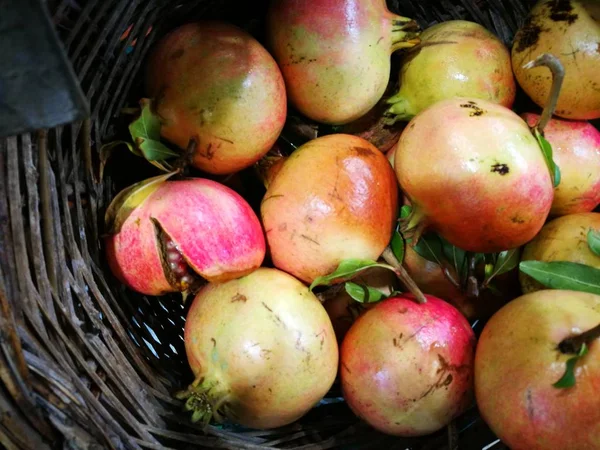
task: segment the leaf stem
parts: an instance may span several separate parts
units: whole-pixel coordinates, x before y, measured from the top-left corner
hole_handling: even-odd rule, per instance
[[[565,74],[565,70],[564,67],[558,58],[548,53],[544,53],[534,60],[530,61],[522,67],[528,69],[541,66],[548,67],[552,73],[553,80],[550,93],[540,118],[534,129],[537,129],[543,136],[543,131],[555,111]]]
[[[578,354],[580,351],[583,344],[590,344],[594,340],[600,337],[600,324],[589,330],[578,335],[563,339],[559,344],[558,348],[562,353],[567,354]]]
[[[479,284],[477,279],[475,275],[476,257],[474,253],[468,251],[467,255],[468,269],[468,273],[466,283],[466,295],[470,298],[475,298],[475,299],[479,297]]]
[[[427,303],[426,297],[405,269],[399,262],[394,255],[389,245],[383,252],[382,256],[385,260],[394,270],[394,271],[400,280],[405,286],[415,297],[416,301],[420,304]]]

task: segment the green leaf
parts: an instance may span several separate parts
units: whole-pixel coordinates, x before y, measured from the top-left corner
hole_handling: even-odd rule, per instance
[[[403,205],[400,210],[400,218],[403,219],[407,218],[410,214],[412,211],[412,207],[409,205]]]
[[[393,235],[390,243],[390,247],[394,255],[400,264],[404,259],[405,247],[405,243],[403,238],[399,231],[395,231]]]
[[[587,236],[587,240],[590,250],[595,254],[599,256],[600,256],[600,231],[595,231],[597,230],[590,229],[588,232]]]
[[[453,267],[457,276],[462,277],[467,268],[466,265],[466,252],[463,250],[451,244],[440,236],[438,236],[442,244],[443,256]]]
[[[569,388],[574,386],[576,381],[574,369],[578,360],[587,354],[588,348],[584,342],[578,354],[574,356],[567,360],[566,365],[565,371],[563,375],[553,386],[557,388]]]
[[[312,291],[316,286],[323,285],[329,286],[329,285],[343,282],[351,279],[364,270],[375,267],[380,267],[387,268],[393,271],[394,269],[390,266],[386,264],[378,263],[372,260],[348,259],[342,261],[334,272],[324,276],[318,277],[313,281],[309,288]]]
[[[345,282],[345,288],[346,292],[356,301],[363,303],[371,303],[376,302],[381,300],[386,296],[382,292],[376,289],[369,286],[363,284],[359,284],[351,282]]]
[[[442,242],[440,238],[437,234],[433,233],[428,233],[420,238],[418,242],[413,248],[419,255],[428,260],[437,263],[438,265],[442,265],[443,253],[443,247]]]
[[[538,130],[536,127],[534,130],[534,135],[537,139],[549,169],[554,187],[556,187],[560,184],[561,176],[560,170],[558,166],[553,159],[553,153],[552,146]]]
[[[495,263],[493,269],[488,276],[487,269],[487,264],[486,267],[486,281],[489,281],[493,278],[504,273],[508,272],[516,267],[519,263],[519,248],[503,251],[497,254]]]
[[[591,293],[600,295],[600,270],[583,264],[565,261],[542,262],[540,261],[522,261],[519,266],[521,271],[528,275],[545,286],[552,289],[559,289],[572,290]]]
[[[129,125],[129,131],[136,146],[147,160],[152,161],[161,161],[169,158],[178,156],[178,154],[170,149],[160,141],[160,120],[158,116],[151,111],[151,101],[147,99],[142,99],[140,103],[141,107],[141,115]]]

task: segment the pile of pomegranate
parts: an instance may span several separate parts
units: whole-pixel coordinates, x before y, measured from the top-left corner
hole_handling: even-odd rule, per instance
[[[473,22],[453,20],[422,29],[413,20],[390,12],[382,0],[273,0],[260,39],[235,25],[214,21],[188,23],[169,32],[152,50],[145,69],[147,97],[140,102],[140,114],[130,125],[132,151],[158,167],[157,175],[120,191],[106,212],[106,254],[111,271],[127,288],[151,297],[182,292],[182,301],[191,302],[184,329],[186,354],[196,381],[177,394],[196,422],[228,421],[259,430],[280,427],[296,421],[322,400],[334,383],[339,383],[346,403],[356,415],[380,432],[400,436],[421,436],[441,430],[474,406],[498,438],[514,449],[600,449],[600,132],[589,120],[600,119],[600,3],[593,0],[539,0],[508,48],[489,30]],[[251,199],[248,174],[263,185],[260,204]],[[471,324],[485,324],[477,334]]]

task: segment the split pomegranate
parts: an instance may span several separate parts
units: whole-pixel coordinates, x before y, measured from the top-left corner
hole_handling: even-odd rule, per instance
[[[594,210],[600,203],[600,132],[589,122],[551,119],[544,129],[544,137],[552,144],[554,161],[560,166],[561,180],[554,192],[554,199],[550,214],[554,216],[587,212]],[[530,113],[521,115],[531,127],[539,121],[539,115]]]
[[[444,427],[470,405],[473,399],[473,363],[475,344],[475,336],[466,319],[453,307],[443,300],[427,295],[427,302],[419,305],[410,293],[379,302],[360,316],[348,331],[342,343],[340,357],[340,374],[344,398],[356,414],[379,431],[397,436],[419,436],[434,432]]]
[[[455,98],[436,103],[413,118],[401,136],[395,153],[395,169],[401,188],[411,202],[413,212],[406,225],[405,230],[416,228],[417,233],[427,229],[434,230],[452,244],[467,251],[490,253],[519,247],[533,238],[542,227],[549,213],[553,199],[553,186],[550,173],[539,144],[527,125],[517,114],[505,107],[483,100],[464,98]]]
[[[490,101],[510,108],[514,102],[516,91],[516,85],[513,75],[509,51],[497,37],[479,24],[461,20],[453,20],[437,24],[423,31],[419,50],[414,52],[410,51],[404,56],[399,77],[400,88],[398,93],[387,101],[392,105],[386,114],[394,120],[409,120],[421,111],[439,101],[455,97],[466,97]]]
[[[270,183],[261,204],[261,213],[271,256],[275,266],[310,284],[317,277],[333,272],[342,260],[352,258],[377,260],[389,243],[396,218],[398,193],[397,184],[393,170],[383,153],[363,139],[352,135],[336,134],[314,139],[301,146],[288,157]]]
[[[327,392],[332,385],[336,376],[338,363],[338,348],[331,322],[319,300],[299,281],[278,269],[260,268],[247,276],[224,283],[208,285],[198,293],[187,316],[185,328],[185,346],[189,364],[197,380],[180,397],[187,397],[187,408],[195,411],[194,419],[227,418],[244,426],[261,429],[280,427],[295,421],[311,409]]]
[[[106,251],[110,267],[117,278],[133,290],[148,295],[161,295],[167,293],[187,290],[199,276],[209,281],[224,281],[250,273],[261,265],[265,255],[265,240],[261,225],[255,213],[244,199],[231,189],[211,180],[197,178],[183,180],[165,181],[167,176],[160,176],[137,184],[125,190],[115,198],[108,209],[106,219],[109,235],[106,240]]]
[[[196,142],[189,157],[194,166],[208,173],[219,174],[233,173],[250,166],[268,152],[280,134],[286,118],[287,104],[284,81],[275,61],[259,42],[246,32],[232,25],[218,22],[198,22],[184,25],[172,31],[160,41],[150,58],[147,73],[147,92],[154,100],[153,105],[161,120],[161,135],[182,149],[187,149],[191,140]]]
[[[283,73],[290,101],[301,113],[316,121],[332,124],[343,124],[358,119],[374,107],[383,94],[390,78],[390,54],[398,49],[411,47],[418,43],[418,27],[414,21],[391,13],[383,0],[278,0],[272,2],[268,17],[268,37],[272,51]]]

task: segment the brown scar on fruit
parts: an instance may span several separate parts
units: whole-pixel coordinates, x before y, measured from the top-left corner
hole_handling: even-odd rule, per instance
[[[527,49],[536,45],[539,40],[540,33],[544,31],[539,25],[533,22],[531,17],[528,17],[518,35],[517,40],[518,44],[515,50],[520,53]]]
[[[504,175],[510,172],[509,165],[505,164],[498,163],[491,166],[491,172],[495,173],[499,173],[500,175]]]
[[[468,101],[467,103],[459,105],[463,108],[468,108],[474,110],[470,112],[469,116],[472,117],[479,116],[483,115],[485,111],[481,108],[474,102],[472,101]]]
[[[170,58],[171,60],[175,60],[181,58],[185,52],[184,49],[180,48],[172,53]]]
[[[352,373],[348,366],[347,367],[346,363],[342,362],[342,365],[345,370],[350,374]]]
[[[268,310],[271,314],[274,323],[281,326],[285,329],[287,329],[287,326],[281,319],[265,302],[261,302],[264,308]]]
[[[530,420],[533,420],[535,415],[532,397],[532,393],[530,387],[529,389],[528,387],[526,396],[527,402],[527,406],[528,416]]]
[[[550,7],[550,17],[553,21],[558,22],[563,21],[572,24],[578,19],[578,15],[572,13],[573,7],[570,0],[555,0],[547,3]]]
[[[525,220],[519,217],[519,216],[515,216],[511,218],[511,222],[519,224],[521,224],[525,223]]]
[[[245,302],[247,301],[247,297],[245,295],[238,293],[236,293],[231,299],[231,301],[232,303],[237,302]]]
[[[216,347],[216,340],[215,338],[211,338],[211,342],[213,343],[213,348]]]
[[[300,237],[313,243],[317,245],[320,245],[320,243],[316,240],[306,235],[302,234],[301,233]]]
[[[369,149],[368,148],[355,146],[354,148],[353,146],[353,151],[359,156],[364,156],[369,157],[374,156],[373,151]]]

